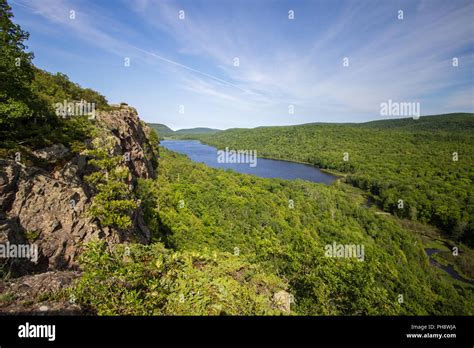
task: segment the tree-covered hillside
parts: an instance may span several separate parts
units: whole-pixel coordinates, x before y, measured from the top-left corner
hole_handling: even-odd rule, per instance
[[[181,129],[174,131],[166,125],[162,124],[152,123],[147,124],[156,131],[160,139],[171,138],[186,138],[189,134],[189,136],[205,134],[209,135],[214,134],[221,130],[211,128],[201,127],[185,129]]]
[[[183,135],[202,134],[206,134],[211,135],[209,134],[214,134],[220,131],[219,129],[208,128],[204,127],[196,127],[198,128],[180,129],[175,132],[178,135]]]
[[[63,117],[57,114],[56,103],[73,103],[83,100],[88,103],[94,103],[96,110],[109,109],[107,101],[101,94],[91,89],[84,88],[69,80],[67,75],[59,73],[53,74],[37,68],[32,64],[33,53],[27,51],[26,41],[30,35],[21,29],[19,25],[12,23],[13,15],[11,8],[5,0],[0,0],[0,136],[0,155],[6,157],[13,157],[18,151],[26,160],[30,158],[29,154],[32,150],[57,143],[61,143],[67,147],[74,147],[91,136],[90,122],[86,121],[89,116]]]
[[[310,124],[298,126],[276,127],[262,127],[254,129],[232,129],[210,136],[200,135],[194,137],[208,144],[221,148],[227,147],[237,149],[257,149],[258,156],[309,163],[319,167],[344,173],[347,182],[368,192],[372,197],[385,211],[414,220],[435,225],[441,229],[450,237],[474,244],[474,168],[474,138],[472,130],[474,126],[474,114],[453,114],[437,116],[423,117],[417,120],[410,119],[378,121],[361,124]]]
[[[131,315],[474,315],[474,287],[431,265],[425,251],[426,244],[440,249],[441,238],[425,222],[440,226],[452,238],[472,242],[473,220],[472,114],[407,121],[374,122],[363,125],[316,124],[288,127],[267,127],[251,130],[242,129],[193,135],[207,143],[239,149],[257,149],[260,155],[309,163],[347,174],[346,178],[329,186],[298,180],[267,179],[210,168],[162,148],[158,164],[158,136],[140,122],[134,108],[110,107],[100,93],[80,87],[62,74],[50,74],[34,67],[24,42],[29,35],[11,21],[12,12],[5,0],[0,0],[0,147],[2,189],[0,219],[2,240],[32,244],[44,243],[41,250],[45,267],[37,275],[25,269],[24,286],[12,287],[2,285],[17,276],[3,263],[0,272],[0,311],[20,300],[10,313],[22,313],[27,306],[57,300],[81,310],[80,314]],[[455,255],[447,245],[436,257],[437,262],[453,264],[456,272],[472,280],[473,251],[458,241]],[[84,116],[60,118],[54,111],[54,104],[81,99],[96,103],[98,109],[111,109],[96,120]],[[74,273],[74,278],[35,278],[43,273]],[[336,246],[352,246],[363,252],[356,255],[336,252]],[[366,198],[368,193],[386,210],[398,216],[384,214]],[[55,279],[51,292],[44,292],[46,279]],[[55,313],[44,306],[40,305],[37,313]],[[65,150],[60,155],[44,146]],[[21,225],[30,220],[32,228]]]
[[[232,256],[236,261],[241,259],[254,265],[268,274],[273,274],[288,282],[288,290],[294,297],[292,312],[303,315],[450,314],[472,314],[473,293],[472,286],[451,279],[445,273],[430,265],[424,251],[420,236],[402,227],[401,220],[391,216],[377,215],[377,208],[365,206],[359,190],[342,183],[330,186],[302,181],[267,179],[209,168],[202,164],[194,163],[184,156],[161,148],[160,174],[157,181],[141,180],[138,193],[144,207],[147,222],[154,232],[155,240],[180,253],[200,253]],[[364,245],[365,254],[363,262],[355,258],[333,258],[325,256],[325,246],[332,243]],[[89,287],[84,298],[96,305],[103,305],[104,291],[101,287]],[[92,271],[84,277],[92,284],[108,277],[104,271]],[[203,300],[212,294],[213,286],[211,282],[202,292]],[[239,300],[235,297],[226,297],[227,303]],[[141,287],[144,297],[151,290]],[[124,281],[127,281],[127,271],[123,268]],[[153,281],[152,275],[140,282]],[[190,291],[183,280],[183,291]],[[216,303],[221,304],[222,298],[216,298]],[[117,297],[115,293],[106,303]],[[129,269],[136,269],[132,264]],[[112,292],[122,291],[118,288]]]
[[[452,132],[472,133],[474,130],[474,124],[473,120],[474,114],[466,113],[457,113],[453,114],[447,114],[427,116],[421,117],[418,119],[409,118],[388,120],[380,120],[357,124],[353,124],[363,128],[386,129],[399,129],[415,131],[429,131]]]
[[[175,131],[174,131],[165,125],[163,124],[152,123],[148,123],[148,125],[156,131],[160,139],[164,139],[165,137],[169,137],[175,134]]]

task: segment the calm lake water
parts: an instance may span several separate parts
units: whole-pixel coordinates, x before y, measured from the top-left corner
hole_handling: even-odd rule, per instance
[[[160,145],[170,150],[187,155],[192,161],[204,163],[210,167],[216,168],[231,169],[240,173],[250,174],[265,178],[278,178],[290,180],[296,179],[300,179],[329,185],[337,179],[337,177],[323,172],[314,166],[286,161],[258,158],[256,166],[251,167],[249,163],[218,163],[217,148],[203,144],[196,140],[162,140]]]

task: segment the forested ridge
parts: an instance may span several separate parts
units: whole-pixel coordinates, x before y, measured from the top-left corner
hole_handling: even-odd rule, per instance
[[[213,134],[219,131],[218,129],[214,129],[210,128],[202,127],[183,129],[181,129],[174,131],[167,126],[163,124],[153,123],[148,123],[148,125],[156,131],[161,139],[170,138],[179,138],[184,137],[188,135],[203,134]]]
[[[430,231],[393,216],[379,215],[376,207],[366,207],[361,191],[341,182],[330,186],[299,180],[266,179],[208,167],[191,161],[185,156],[160,148],[160,173],[157,180],[141,179],[136,192],[142,203],[147,224],[154,232],[151,246],[131,245],[126,259],[122,248],[110,250],[99,245],[92,246],[84,255],[82,263],[85,273],[72,293],[83,303],[105,314],[285,314],[273,306],[272,293],[283,289],[291,295],[291,314],[307,315],[433,315],[472,314],[473,286],[453,279],[443,271],[431,266],[424,251],[426,236]],[[332,243],[364,245],[365,251],[363,263],[355,258],[333,258],[325,256],[325,246]],[[461,246],[462,260],[461,271],[468,274],[473,257],[471,250]],[[126,303],[117,302],[115,298],[126,298]]]
[[[451,114],[422,117],[418,120],[410,119],[374,121],[362,124],[310,124],[295,126],[271,127],[261,127],[253,129],[232,129],[220,132],[210,136],[203,135],[189,136],[219,148],[248,149],[256,149],[259,156],[308,163],[321,168],[342,173],[347,182],[366,191],[382,209],[396,215],[436,226],[451,238],[468,243],[472,246],[474,242],[474,200],[473,196],[474,162],[474,114]]]
[[[20,287],[1,286],[0,311],[18,302],[15,309],[58,301],[66,308],[75,307],[80,314],[129,315],[473,315],[473,286],[455,279],[430,264],[424,250],[427,245],[440,248],[440,235],[424,222],[441,225],[451,238],[468,241],[472,228],[472,162],[467,155],[472,153],[472,116],[442,116],[439,126],[426,121],[398,121],[360,125],[310,125],[225,131],[208,136],[196,135],[207,143],[239,149],[257,149],[260,155],[310,163],[347,174],[346,181],[340,180],[329,186],[298,180],[265,179],[207,167],[163,148],[157,161],[158,136],[139,121],[131,107],[111,107],[100,93],[76,85],[64,74],[52,74],[35,68],[24,43],[29,35],[11,22],[12,12],[5,0],[0,0],[0,50],[0,122],[1,128],[0,157],[11,168],[2,172],[2,242],[10,239],[32,244],[41,242],[45,231],[13,228],[23,221],[11,213],[8,203],[17,194],[16,189],[6,178],[23,176],[28,199],[42,197],[42,191],[34,184],[49,181],[52,189],[66,190],[87,184],[87,210],[77,213],[70,205],[73,194],[61,199],[66,209],[57,213],[71,218],[71,225],[77,224],[77,218],[87,217],[103,231],[119,231],[110,242],[100,233],[83,243],[67,244],[68,249],[77,249],[78,268],[57,271],[66,264],[54,264],[51,272],[26,275],[30,287],[47,287],[46,279],[59,280],[53,292],[29,294]],[[115,121],[128,121],[143,138],[133,144],[141,160],[148,160],[158,173],[131,180],[131,169],[127,164],[124,143],[133,138],[128,128],[114,127],[116,139],[104,123],[81,116],[62,118],[54,113],[54,102],[83,99],[96,103],[98,109],[113,111],[101,115]],[[455,265],[456,272],[472,280],[473,251],[457,241],[458,257],[446,246],[438,261]],[[363,259],[327,256],[324,249],[333,243],[364,246]],[[55,198],[44,195],[36,206],[33,217],[56,209]],[[59,222],[45,228],[56,237],[62,230],[64,239],[53,238],[65,246],[73,233],[67,234]],[[37,152],[59,147],[65,154],[40,159]],[[377,206],[366,204],[368,191],[380,205],[395,215],[381,215]],[[1,283],[13,280],[10,269],[1,264]],[[398,198],[405,200],[404,208],[396,211],[393,205]],[[74,281],[64,283],[62,276],[72,272]],[[117,242],[125,233],[134,237],[124,243]],[[146,243],[139,240],[145,230],[150,234]],[[459,161],[451,161],[452,152],[459,151]],[[459,121],[455,131],[447,128]],[[349,155],[349,161],[343,161],[344,151]],[[13,64],[20,57],[20,65]]]
[[[144,206],[148,223],[156,232],[154,240],[180,253],[197,253],[226,255],[234,260],[245,260],[265,271],[269,275],[276,275],[287,283],[287,291],[294,295],[293,312],[300,315],[451,314],[471,314],[473,299],[472,286],[451,279],[443,272],[430,265],[423,249],[422,236],[408,230],[401,219],[390,216],[377,215],[377,208],[365,206],[360,191],[342,183],[330,186],[298,180],[294,181],[267,179],[211,168],[191,161],[186,157],[161,148],[160,174],[157,180],[141,180],[138,192]],[[335,242],[345,244],[362,244],[365,248],[364,263],[354,259],[327,258],[324,253],[324,246]],[[218,296],[218,287],[212,283],[204,287],[202,301],[206,301],[207,296],[215,296],[218,305],[230,304]],[[185,288],[185,298],[192,311],[199,302],[193,289]],[[403,302],[399,303],[399,295],[403,295]]]

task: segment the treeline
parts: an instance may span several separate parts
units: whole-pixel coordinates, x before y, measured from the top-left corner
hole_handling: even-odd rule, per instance
[[[473,295],[470,286],[441,276],[436,268],[430,266],[421,241],[415,234],[401,227],[393,217],[377,215],[377,208],[361,205],[360,191],[342,183],[331,186],[302,181],[267,179],[215,169],[191,161],[186,157],[162,148],[158,181],[141,180],[137,192],[145,212],[146,221],[153,232],[155,243],[162,243],[169,249],[182,253],[226,254],[253,264],[267,274],[273,274],[288,282],[287,290],[295,299],[291,305],[293,313],[304,315],[332,315],[439,314],[472,314]],[[325,246],[332,243],[364,245],[364,262],[354,258],[333,258],[325,256]],[[88,296],[93,298],[96,288],[90,287]],[[203,292],[208,293],[212,285],[208,285]],[[239,300],[231,297],[228,301]]]
[[[6,148],[16,147],[18,143],[33,147],[63,140],[70,143],[73,139],[83,139],[87,134],[84,125],[77,124],[83,122],[76,119],[70,122],[56,116],[54,104],[58,103],[79,101],[83,99],[89,103],[95,103],[97,109],[108,108],[108,103],[104,96],[93,90],[83,88],[77,84],[70,81],[67,75],[59,73],[52,74],[35,67],[32,62],[34,55],[28,51],[25,43],[30,35],[18,25],[13,23],[13,13],[6,0],[0,0],[0,125],[1,147]]]
[[[181,129],[174,131],[165,125],[164,124],[150,123],[149,122],[148,126],[154,129],[158,134],[160,139],[165,139],[169,138],[176,139],[185,139],[189,135],[193,136],[191,135],[208,134],[206,135],[215,134],[221,130],[215,129],[202,127],[185,129]]]
[[[364,124],[313,124],[283,127],[262,127],[254,129],[232,129],[209,136],[201,135],[192,137],[219,148],[257,149],[259,156],[309,163],[322,168],[341,172],[346,175],[346,181],[368,192],[373,200],[384,210],[398,216],[434,225],[441,229],[450,238],[474,245],[474,169],[474,139],[472,131],[474,127],[474,114],[454,114],[440,116],[422,117],[418,120],[409,119],[371,122]]]
[[[105,97],[99,93],[89,88],[82,88],[79,84],[72,82],[66,74],[59,73],[53,74],[40,69],[35,68],[35,74],[32,86],[33,91],[48,103],[48,105],[53,105],[57,103],[61,103],[65,100],[69,102],[85,100],[88,103],[94,103],[96,109],[101,110],[110,108]]]

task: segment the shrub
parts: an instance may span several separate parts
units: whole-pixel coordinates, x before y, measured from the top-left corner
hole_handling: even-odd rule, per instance
[[[229,254],[208,251],[198,252],[189,251],[177,252],[167,249],[160,243],[149,245],[125,244],[109,247],[101,241],[88,244],[80,260],[84,272],[82,276],[71,290],[78,303],[93,309],[100,315],[272,315],[281,314],[273,300],[273,295],[280,290],[286,288],[286,284],[273,274],[264,273],[261,268],[250,263],[242,257]]]

